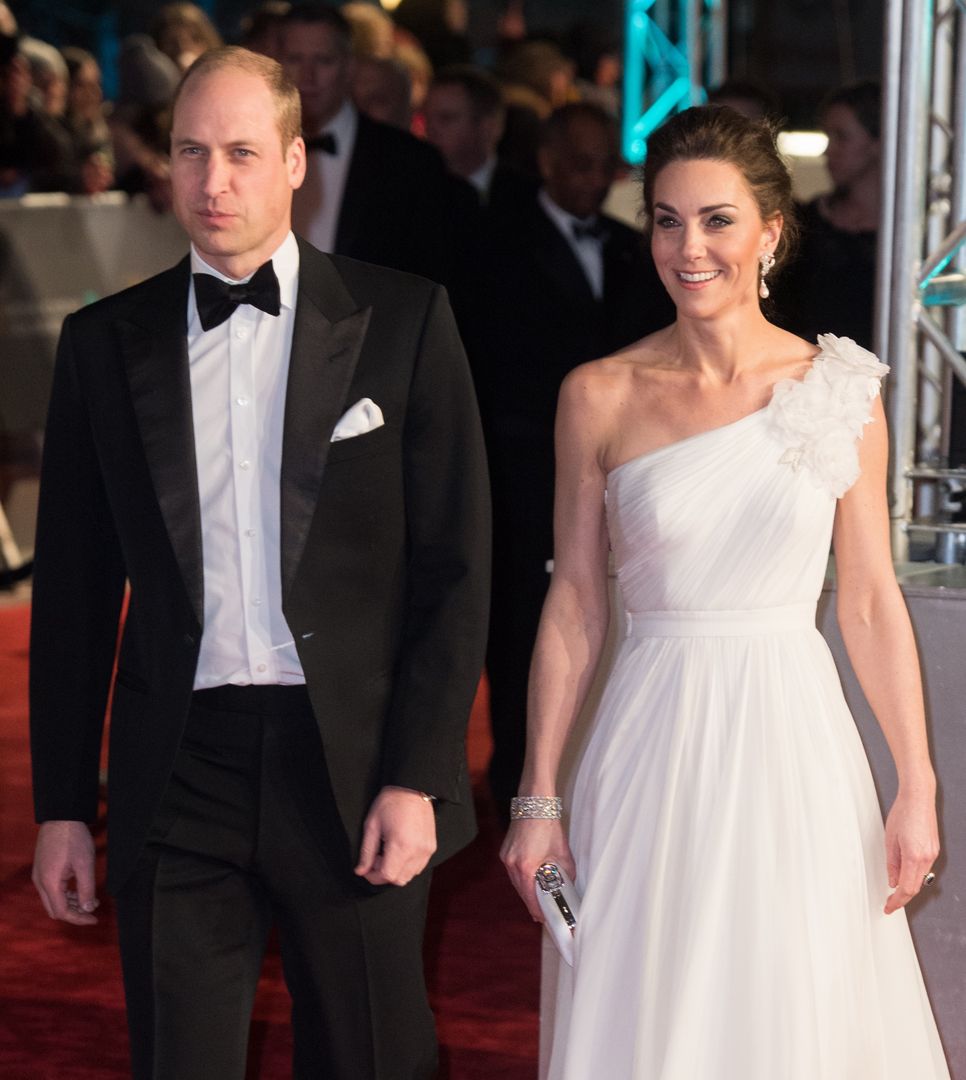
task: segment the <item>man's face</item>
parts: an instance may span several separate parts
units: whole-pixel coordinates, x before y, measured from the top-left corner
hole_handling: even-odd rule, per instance
[[[173,114],[171,179],[175,214],[203,258],[221,272],[232,278],[244,278],[269,258],[289,232],[292,192],[304,180],[305,147],[300,137],[283,150],[273,97],[264,81],[255,75],[229,69],[196,76],[187,83],[179,97]]]
[[[407,131],[411,121],[410,88],[408,81],[392,69],[391,62],[374,58],[357,58],[354,64],[354,74],[352,82],[352,97],[357,108],[371,118]]]
[[[424,105],[427,138],[439,149],[450,171],[465,178],[473,174],[486,162],[499,138],[499,133],[494,140],[490,131],[493,124],[475,115],[468,94],[462,86],[444,84],[431,87]]]
[[[288,23],[283,26],[281,41],[281,62],[287,73],[296,85],[300,93],[304,128],[307,133],[315,133],[336,115],[349,94],[352,69],[351,57],[345,50],[336,31],[325,25],[309,23]]]
[[[616,138],[603,124],[587,117],[576,117],[571,120],[559,141],[542,147],[539,154],[539,163],[546,190],[557,205],[578,218],[585,218],[597,212],[606,198],[616,173],[618,162]]]

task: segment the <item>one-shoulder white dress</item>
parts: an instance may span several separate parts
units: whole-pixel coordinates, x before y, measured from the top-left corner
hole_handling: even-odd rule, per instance
[[[550,1073],[555,1080],[945,1080],[949,1076],[904,913],[882,914],[888,893],[882,819],[866,757],[828,648],[815,626],[816,603],[823,583],[837,498],[859,477],[857,445],[886,367],[854,342],[827,334],[806,378],[779,382],[767,407],[735,422],[632,459],[609,473],[606,517],[628,624],[578,770],[571,814],[571,838],[582,901],[574,967],[561,970]]]

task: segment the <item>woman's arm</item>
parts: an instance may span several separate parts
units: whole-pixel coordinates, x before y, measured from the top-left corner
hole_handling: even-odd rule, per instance
[[[523,795],[549,796],[558,794],[558,772],[566,740],[590,687],[605,640],[609,617],[607,578],[608,542],[604,509],[605,474],[600,463],[607,415],[598,374],[587,364],[569,375],[561,388],[556,425],[556,468],[554,525],[554,571],[540,621],[529,679],[527,752],[519,791]],[[513,882],[535,920],[542,921],[533,886],[535,868],[545,861],[557,861],[573,880],[575,869],[561,822],[530,819],[513,821],[500,854]]]
[[[939,851],[935,801],[936,783],[928,749],[919,661],[910,621],[892,566],[886,496],[887,432],[881,401],[877,399],[872,410],[873,423],[866,427],[860,449],[861,477],[838,503],[834,533],[837,580],[837,614],[842,636],[858,680],[887,740],[898,774],[898,794],[886,821],[886,856],[890,884],[895,890],[884,907],[887,914],[903,906],[918,892]]]

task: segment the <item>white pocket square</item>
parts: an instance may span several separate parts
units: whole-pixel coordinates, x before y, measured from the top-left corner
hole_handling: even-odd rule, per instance
[[[385,421],[380,407],[369,398],[362,398],[346,411],[336,424],[331,437],[332,442],[348,439],[367,433],[384,425]]]

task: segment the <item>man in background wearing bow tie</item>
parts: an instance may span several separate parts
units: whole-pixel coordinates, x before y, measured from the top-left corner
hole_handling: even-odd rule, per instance
[[[482,662],[486,623],[489,526],[484,458],[471,383],[445,295],[429,281],[319,252],[290,233],[290,201],[306,169],[297,91],[274,61],[233,47],[207,53],[187,72],[175,100],[171,176],[177,215],[192,240],[190,256],[173,269],[67,317],[61,338],[46,436],[38,530],[31,651],[31,722],[38,837],[34,878],[48,915],[82,927],[95,921],[94,847],[87,824],[96,818],[102,723],[117,652],[110,731],[108,887],[115,897],[136,1080],[241,1080],[245,1073],[249,1016],[269,928],[276,925],[293,1009],[295,1078],[422,1080],[435,1075],[436,1043],[422,977],[421,941],[431,866],[466,843],[475,829],[464,758],[465,725]],[[131,591],[123,632],[115,651],[126,581]]]
[[[407,271],[448,283],[451,261],[447,250],[449,197],[444,164],[435,149],[406,132],[361,114],[350,100],[353,66],[350,24],[336,9],[320,4],[298,4],[289,11],[282,24],[282,64],[300,91],[305,139],[308,152],[306,180],[293,199],[293,228],[320,249]]]
[[[528,668],[548,580],[547,565],[553,554],[552,519],[554,466],[553,429],[558,389],[565,375],[579,364],[608,354],[671,322],[675,314],[639,233],[600,212],[620,164],[615,121],[596,105],[581,103],[561,107],[545,123],[538,159],[544,184],[526,209],[491,213],[487,225],[492,247],[474,295],[481,314],[473,318],[466,336],[482,409],[493,491],[494,541],[492,612],[487,656],[494,745],[489,782],[500,813],[507,817],[523,763]],[[498,318],[485,318],[485,311],[500,313]]]

